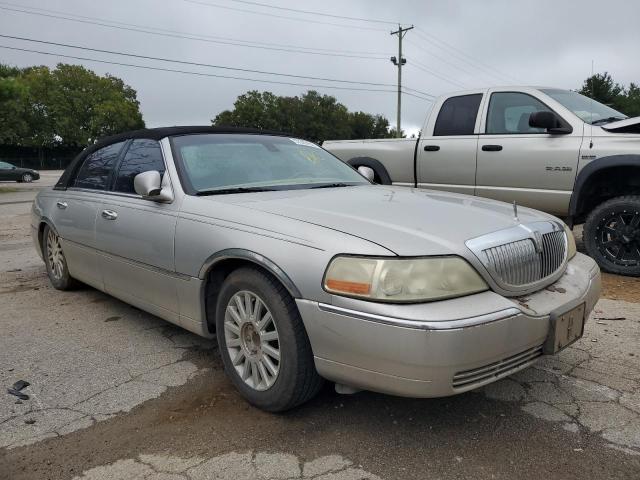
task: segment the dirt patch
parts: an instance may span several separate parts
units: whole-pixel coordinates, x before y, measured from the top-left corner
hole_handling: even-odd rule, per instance
[[[602,297],[615,300],[621,300],[636,303],[640,303],[640,278],[634,277],[628,277],[604,273],[602,275]]]

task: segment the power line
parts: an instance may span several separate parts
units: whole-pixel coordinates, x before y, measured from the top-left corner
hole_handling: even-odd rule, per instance
[[[337,86],[333,85],[322,85],[259,79],[225,75],[189,71],[150,66],[128,63],[111,61],[70,55],[16,47],[4,45],[0,45],[0,48],[4,49],[31,53],[90,62],[143,69],[147,70],[169,72],[204,77],[220,78],[262,83],[309,87],[314,88],[353,91],[395,93],[395,90]],[[424,100],[429,100],[422,98]]]
[[[326,49],[298,46],[293,46],[273,43],[257,42],[233,38],[213,36],[183,32],[112,21],[106,21],[92,17],[81,16],[52,10],[42,9],[38,11],[25,10],[21,8],[13,8],[14,4],[3,4],[11,7],[2,6],[0,3],[0,9],[15,12],[70,21],[78,23],[94,25],[121,30],[167,37],[199,41],[210,43],[285,52],[326,56],[368,59],[387,59],[386,55],[381,55],[376,52],[364,52]]]
[[[167,62],[193,66],[204,67],[267,75],[280,76],[303,79],[353,84],[377,86],[395,86],[390,84],[372,82],[348,80],[322,77],[317,77],[275,72],[234,67],[171,59],[116,51],[100,49],[83,46],[54,42],[22,37],[0,34],[0,38],[5,38],[36,43],[76,49],[100,53],[123,56],[141,59]]]
[[[388,31],[385,29],[381,28],[342,24],[335,23],[316,20],[306,19],[295,17],[274,14],[265,12],[261,12],[233,7],[196,0],[183,0],[186,2],[194,4],[217,8],[219,8],[246,13],[266,16],[283,19],[306,22],[309,23],[319,24],[358,29],[376,31]]]
[[[467,85],[464,84],[435,72],[414,59],[409,62],[409,65],[414,67],[426,73],[449,83],[457,86],[461,88],[467,88]]]
[[[292,12],[308,14],[333,18],[375,23],[395,25],[398,23],[389,21],[346,16],[337,15],[305,10],[290,8],[261,3],[247,0],[227,0],[232,2],[245,4],[286,11],[292,11]]]
[[[502,72],[489,65],[482,62],[467,54],[463,51],[440,39],[436,36],[428,33],[418,27],[416,34],[426,42],[434,41],[440,44],[454,54],[462,61],[478,69],[481,69],[495,78],[505,78],[514,80],[519,83],[519,81],[513,77]]]
[[[420,45],[411,41],[407,41],[412,45],[424,53],[432,56],[446,64],[468,75],[472,76],[476,75],[473,72],[461,67],[457,65],[437,54],[431,51],[426,49]]]

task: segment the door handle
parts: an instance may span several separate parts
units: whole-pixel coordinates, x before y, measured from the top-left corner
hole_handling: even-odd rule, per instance
[[[483,145],[482,147],[482,151],[500,151],[503,149],[502,145]]]
[[[440,150],[440,146],[436,145],[425,145],[424,147],[424,151],[438,151]]]
[[[112,210],[103,210],[101,214],[104,219],[109,220],[113,220],[117,219],[118,213]]]
[[[66,209],[68,206],[67,202],[59,201],[55,203],[59,209]]]

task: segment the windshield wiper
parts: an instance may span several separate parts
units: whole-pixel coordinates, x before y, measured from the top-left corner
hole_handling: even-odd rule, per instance
[[[226,194],[245,193],[258,192],[273,191],[277,191],[277,189],[265,187],[236,187],[232,188],[228,188],[205,190],[199,191],[195,194],[198,196],[204,196]]]
[[[609,123],[620,120],[625,120],[625,118],[618,117],[612,116],[613,117],[609,117],[601,119],[596,120],[591,123],[593,125],[599,124],[602,123]]]
[[[329,188],[346,187],[356,185],[352,183],[341,183],[337,182],[339,183],[333,183],[321,184],[309,187],[310,189]]]

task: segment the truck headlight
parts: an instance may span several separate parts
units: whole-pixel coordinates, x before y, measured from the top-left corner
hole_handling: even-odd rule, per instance
[[[565,224],[564,227],[567,238],[567,260],[572,258],[577,254],[577,249],[575,239],[571,229]]]
[[[337,256],[330,263],[325,274],[324,287],[326,291],[333,294],[366,299],[383,302],[414,303],[445,299],[467,295],[487,290],[488,286],[472,266],[460,257],[452,256],[406,259],[388,258],[372,258],[348,256]]]

